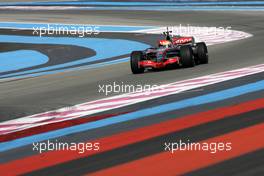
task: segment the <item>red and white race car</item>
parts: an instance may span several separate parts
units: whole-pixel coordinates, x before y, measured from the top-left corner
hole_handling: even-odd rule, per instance
[[[130,62],[132,73],[135,74],[143,73],[147,69],[161,69],[165,68],[169,66],[175,66],[192,67],[198,64],[208,64],[208,52],[206,44],[203,42],[195,43],[194,37],[172,36],[169,34],[173,31],[162,32],[166,39],[158,41],[158,48],[149,48],[143,51],[133,51],[130,56]]]

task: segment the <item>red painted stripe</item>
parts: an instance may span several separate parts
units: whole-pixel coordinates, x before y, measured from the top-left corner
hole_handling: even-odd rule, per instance
[[[102,152],[109,151],[109,150],[145,140],[172,132],[181,130],[202,124],[217,120],[222,119],[226,117],[240,114],[254,110],[264,108],[264,99],[260,99],[251,101],[239,104],[234,106],[221,108],[179,118],[167,121],[157,124],[151,126],[145,127],[115,135],[95,140],[90,142],[100,142],[100,150],[96,151],[88,152],[83,154],[79,154],[74,151],[53,151],[35,155],[25,158],[12,161],[1,165],[0,168],[1,173],[5,175],[17,175],[40,169],[79,158],[86,157]]]
[[[218,163],[253,151],[264,148],[264,142],[263,138],[264,132],[264,123],[256,125],[224,135],[217,137],[211,138],[208,140],[201,141],[200,143],[209,143],[207,144],[218,142],[231,143],[232,150],[228,151],[219,151],[213,154],[207,151],[186,151],[177,151],[173,154],[168,152],[164,152],[120,165],[114,167],[99,171],[88,175],[91,176],[103,176],[107,175],[124,176],[129,176],[132,172],[134,176],[135,175],[148,175],[155,176],[162,175],[164,176],[179,175]]]
[[[121,113],[111,114],[102,115],[87,117],[80,118],[62,121],[60,122],[56,122],[48,124],[35,127],[10,133],[4,135],[0,135],[0,142],[3,142],[12,140],[25,137],[42,133],[47,132],[54,130],[61,129],[63,128],[77,125],[90,122],[108,118],[118,115],[124,114],[127,113],[126,111],[125,113]]]

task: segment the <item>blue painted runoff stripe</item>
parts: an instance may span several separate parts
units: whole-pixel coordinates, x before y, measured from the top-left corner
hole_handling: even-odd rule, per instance
[[[142,50],[151,46],[146,44],[134,41],[118,39],[89,38],[83,37],[76,38],[66,37],[62,37],[58,38],[52,37],[27,36],[16,36],[0,35],[0,42],[19,43],[46,44],[57,44],[74,45],[89,48],[95,51],[96,55],[92,57],[86,58],[71,62],[47,67],[8,74],[3,74],[0,78],[8,78],[12,77],[19,78],[17,77],[24,78],[30,76],[37,76],[71,70],[76,70],[79,68],[69,69],[64,69],[65,67],[74,66],[79,64],[86,63],[93,61],[100,60],[121,55],[128,54],[133,50]],[[102,25],[70,24],[60,24],[52,23],[48,24],[36,23],[26,23],[4,22],[0,22],[0,28],[25,29],[38,29],[39,33],[41,29],[50,30],[62,29],[77,30],[81,30],[85,27],[99,27],[96,29],[101,32],[105,31],[110,32],[131,32],[139,30],[155,28],[150,26],[118,26]],[[21,66],[15,62],[12,63],[14,67],[20,68]],[[11,71],[13,68],[10,67],[8,71],[7,66],[6,69],[0,71],[1,72]],[[119,60],[116,62],[109,61],[106,65],[117,63],[121,60]],[[86,68],[93,68],[97,67],[97,65],[95,65]],[[19,56],[20,53],[13,53],[15,55]],[[116,50],[116,46],[118,46],[119,50]],[[41,58],[36,58],[37,61]],[[29,62],[28,66],[31,66]],[[56,68],[56,71],[52,70]]]
[[[96,56],[89,57],[74,61],[45,67],[41,68],[24,71],[0,76],[0,78],[19,76],[22,74],[30,74],[38,72],[46,72],[55,69],[62,71],[65,67],[69,67],[94,61],[98,61],[104,59],[123,55],[128,54],[134,50],[143,50],[151,46],[144,43],[122,39],[116,39],[94,38],[82,38],[60,37],[44,37],[24,36],[4,35],[0,35],[0,42],[17,43],[41,44],[51,44],[72,45],[79,46],[92,49],[96,52]]]
[[[264,80],[248,84],[241,86],[228,89],[208,94],[175,102],[149,108],[144,109],[129,113],[112,117],[110,118],[88,123],[83,124],[65,128],[44,133],[26,137],[18,139],[12,141],[4,142],[0,143],[0,152],[2,152],[13,149],[19,147],[32,144],[34,142],[38,142],[49,139],[53,139],[59,137],[72,134],[89,130],[102,127],[119,123],[131,120],[139,119],[144,117],[149,118],[154,115],[167,112],[195,106],[211,103],[224,100],[235,97],[245,94],[254,92],[264,90]]]
[[[22,6],[74,6],[79,9],[86,10],[145,10],[168,11],[184,11],[188,10],[197,11],[212,11],[216,10],[221,11],[227,11],[231,10],[240,11],[264,11],[264,1],[236,1],[214,2],[196,2],[192,1],[174,2],[169,1],[163,2],[164,1],[156,2],[120,2],[115,2],[89,1],[56,1],[54,2],[18,2],[4,3],[0,3],[0,7],[9,6],[15,6],[13,7]],[[125,29],[124,27],[123,31],[130,31],[130,29]],[[114,31],[117,29],[112,29],[110,30]]]
[[[29,23],[9,22],[0,22],[0,28],[17,29],[27,29],[31,30],[38,29],[52,30],[56,30],[56,29],[61,31],[63,29],[79,31],[83,30],[85,31],[86,29],[90,31],[97,32],[97,31],[102,32],[132,32],[140,30],[152,29],[156,27],[150,26],[133,26],[105,25],[101,25],[77,24],[68,24],[44,23]],[[88,29],[91,28],[90,30]]]
[[[130,7],[126,7],[128,6],[120,7],[111,6],[107,7],[79,7],[79,9],[81,9],[86,10],[84,9],[93,10],[134,10],[153,11],[217,11],[215,10],[220,11],[262,11],[264,10],[264,6],[146,6]]]
[[[5,3],[7,2],[0,3],[0,6],[9,6],[7,5],[20,6],[30,5],[41,6],[46,5],[53,6],[74,5],[90,5],[97,6],[101,5],[108,6],[139,6],[158,5],[160,6],[165,5],[171,6],[176,5],[263,5],[264,3],[263,1],[238,1],[212,2],[214,1],[208,2],[209,1],[199,2],[190,1],[176,2],[171,1],[163,2],[141,2],[143,1],[137,2],[132,2],[112,1],[111,2],[107,1],[103,2],[104,1],[62,1],[48,2],[42,1],[44,2],[13,2]]]
[[[39,65],[47,63],[49,59],[47,56],[39,52],[30,50],[18,50],[16,51],[4,52],[0,52],[0,72],[5,72],[17,70],[30,67]]]
[[[15,79],[20,79],[24,78],[31,77],[41,76],[49,74],[55,74],[60,72],[71,71],[81,70],[88,69],[98,68],[114,64],[123,63],[129,61],[129,58],[127,57],[125,58],[119,59],[106,62],[105,62],[94,64],[89,65],[85,66],[76,67],[64,69],[49,71],[42,72],[29,74],[19,76],[15,76]],[[6,79],[5,78],[2,78],[2,79]],[[9,79],[10,78],[6,78],[7,79]],[[13,78],[12,76],[11,78]]]

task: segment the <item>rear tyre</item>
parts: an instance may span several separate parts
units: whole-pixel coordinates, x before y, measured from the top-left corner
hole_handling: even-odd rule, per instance
[[[131,70],[133,74],[139,74],[144,72],[144,68],[140,68],[139,63],[142,60],[143,54],[141,51],[133,51],[130,56],[130,60]]]
[[[208,58],[208,52],[206,44],[203,42],[199,42],[201,43],[197,43],[196,47],[197,53],[197,58],[199,61],[199,63],[203,64],[207,64],[209,59]]]
[[[180,54],[181,62],[184,68],[185,67],[194,67],[195,65],[195,61],[193,56],[193,52],[191,47],[187,45],[185,45],[181,47],[180,50]]]

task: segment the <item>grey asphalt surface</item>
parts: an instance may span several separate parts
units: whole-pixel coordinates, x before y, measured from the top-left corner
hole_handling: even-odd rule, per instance
[[[264,159],[264,151],[263,149],[261,150],[255,151],[241,156],[224,162],[222,162],[219,164],[197,170],[197,171],[185,174],[187,176],[198,176],[211,175],[215,175],[216,172],[218,176],[221,176],[233,175],[242,176],[254,175],[258,176],[263,175],[264,171],[263,163]],[[232,168],[230,169],[225,169],[227,168]]]
[[[34,21],[39,18],[39,21],[46,22],[85,23],[135,25],[185,25],[187,24],[199,26],[232,26],[232,29],[241,30],[255,35],[250,38],[233,42],[211,46],[209,47],[210,61],[209,65],[200,65],[194,68],[172,70],[157,72],[151,72],[140,75],[132,75],[130,70],[129,63],[125,63],[94,69],[62,73],[8,82],[0,83],[0,113],[2,121],[36,113],[73,105],[96,99],[105,97],[105,95],[98,93],[98,85],[117,81],[132,84],[162,84],[205,75],[217,72],[263,63],[263,51],[264,47],[262,43],[264,31],[264,14],[259,12],[161,12],[153,12],[95,11],[91,12],[87,11],[67,11],[67,15],[64,11],[52,11],[53,14],[47,11],[34,11],[29,13],[33,16],[28,16],[27,12],[23,11],[0,11],[0,20],[21,21]],[[64,141],[80,141],[89,140],[149,125],[170,119],[219,107],[234,105],[241,102],[264,97],[263,91],[237,97],[233,99],[181,110],[176,112],[174,111],[154,116],[150,119],[144,118],[140,120],[130,121],[119,124],[62,137],[57,139]],[[256,121],[250,119],[251,114],[246,114],[235,119],[225,120],[211,123],[204,126],[190,128],[188,133],[171,134],[188,137],[194,135],[194,139],[198,140],[222,134],[246,127],[258,123],[262,123],[263,119],[259,114],[263,111],[253,112]],[[108,112],[125,111],[133,111],[141,108],[180,100],[244,84],[257,81],[263,79],[263,73],[206,87],[194,92],[187,92],[183,94],[162,98],[150,102],[110,111]],[[125,162],[142,157],[146,149],[153,146],[154,150],[161,151],[157,147],[159,142],[152,143],[143,141],[146,143],[134,144],[141,147],[139,150],[131,150],[131,146],[107,153],[100,156],[95,156],[103,161],[107,156],[109,163],[94,165],[94,170],[99,169],[106,168],[112,165],[118,164],[115,156],[124,160]],[[32,173],[32,175],[41,175],[47,173],[53,173],[53,175],[65,175],[65,172],[61,172],[62,169],[67,169],[68,173],[81,174],[86,173],[90,171],[85,160],[80,159],[75,161],[69,162]],[[245,158],[237,158],[231,163],[234,167],[238,166],[242,163],[246,163],[243,172],[247,171],[247,175],[259,173],[264,173],[260,168],[264,166],[260,164],[261,157],[257,157],[254,153]],[[5,162],[34,154],[32,151],[32,145],[22,147],[0,154],[1,162]],[[227,163],[215,166],[194,172],[188,174],[193,175],[215,175],[216,172],[225,175],[223,170],[227,170],[232,167]],[[232,174],[242,174],[241,170],[237,170]],[[257,160],[257,163],[250,165],[247,164]],[[92,158],[88,158],[87,162],[93,162]],[[164,135],[159,138],[165,140]],[[263,149],[259,154],[263,154]],[[128,155],[121,155],[125,153]]]
[[[113,65],[101,68],[70,72],[44,76],[22,80],[0,83],[0,95],[1,121],[12,119],[45,111],[57,109],[61,107],[69,106],[104,97],[106,96],[98,92],[98,85],[118,81],[130,84],[162,84],[200,76],[232,69],[263,63],[264,60],[263,55],[264,24],[263,20],[264,14],[260,12],[161,12],[127,11],[66,11],[51,11],[34,11],[30,11],[30,15],[25,11],[16,11],[0,10],[0,21],[23,21],[54,22],[98,24],[140,25],[156,25],[160,26],[167,25],[171,26],[180,24],[185,25],[189,24],[196,26],[210,26],[223,27],[230,26],[234,29],[249,32],[255,36],[243,40],[216,45],[209,47],[210,59],[210,64],[206,65],[201,65],[194,68],[173,70],[136,75],[131,74],[129,63],[125,63]]]

